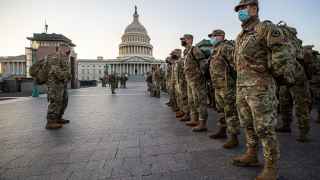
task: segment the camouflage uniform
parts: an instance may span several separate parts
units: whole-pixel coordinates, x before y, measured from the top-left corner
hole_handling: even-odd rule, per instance
[[[166,59],[167,63],[167,75],[166,79],[167,87],[169,95],[169,100],[170,98],[169,103],[170,105],[175,111],[176,107],[176,102],[174,87],[172,85],[173,63],[170,57],[169,57]]]
[[[148,90],[147,88],[148,93],[149,91],[151,96],[152,88],[152,74],[149,72],[147,72],[146,76],[146,80],[145,80],[147,84]]]
[[[189,114],[190,109],[189,108],[188,103],[187,84],[184,72],[184,59],[181,58],[181,52],[180,50],[179,58],[180,59],[175,62],[175,66],[174,73],[175,79],[176,97],[178,106],[180,110],[181,111],[185,114]]]
[[[311,47],[312,52],[309,52],[312,54],[309,54],[311,59],[311,64],[309,70],[309,71],[312,75],[312,77],[310,81],[310,86],[312,94],[312,100],[317,110],[318,118],[317,122],[320,123],[320,56],[318,51],[314,51]]]
[[[160,85],[161,81],[160,76],[160,71],[159,67],[156,66],[155,65],[152,73],[153,87],[153,96],[156,97],[160,97],[161,83]]]
[[[295,85],[291,86],[280,86],[279,94],[280,108],[280,112],[283,123],[283,128],[290,128],[292,121],[292,116],[293,104],[295,108],[295,114],[297,118],[301,136],[306,136],[308,133],[310,128],[309,124],[310,120],[311,102],[311,97],[309,83],[304,70],[302,66],[298,63],[300,71],[296,75],[296,81]]]
[[[109,78],[109,82],[111,86],[111,90],[112,94],[115,94],[115,90],[117,87],[117,83],[118,83],[117,79],[117,75],[115,73],[111,73],[113,74],[110,74],[108,80]]]
[[[207,106],[207,92],[206,87],[205,80],[201,73],[199,61],[205,58],[205,56],[198,47],[190,46],[184,50],[185,65],[184,63],[184,72],[185,74],[188,87],[187,91],[188,95],[188,102],[190,107],[191,119],[198,119],[201,121],[206,121],[208,117]]]
[[[237,74],[237,107],[241,124],[245,129],[247,147],[256,151],[260,139],[264,149],[264,157],[267,162],[272,162],[276,163],[280,155],[279,146],[275,129],[277,121],[277,113],[278,101],[276,95],[277,88],[274,77],[283,73],[282,64],[286,64],[291,58],[290,54],[287,49],[287,45],[284,40],[283,34],[278,29],[275,25],[268,21],[262,22],[257,18],[253,18],[243,25],[243,31],[237,36],[235,51],[235,59]]]
[[[220,118],[220,127],[224,127],[228,129],[229,134],[234,135],[239,134],[239,130],[240,124],[237,114],[236,107],[236,77],[232,77],[232,70],[234,73],[233,66],[233,55],[234,47],[226,40],[221,42],[214,46],[214,50],[210,64],[210,69],[211,79],[215,88],[215,95],[218,111],[224,113],[224,118]]]
[[[48,90],[48,100],[49,104],[48,108],[47,117],[48,121],[61,120],[64,113],[67,107],[68,102],[67,83],[71,80],[71,76],[68,56],[57,53],[55,53],[47,56],[49,71],[47,84]]]

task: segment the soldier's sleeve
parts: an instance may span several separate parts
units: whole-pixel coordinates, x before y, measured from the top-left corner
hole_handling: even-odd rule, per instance
[[[290,81],[294,81],[294,66],[293,62],[294,58],[290,52],[290,47],[281,29],[269,21],[265,21],[265,22],[259,24],[256,28],[257,34],[257,38],[266,41],[267,48],[269,49],[269,59],[268,64],[275,78],[281,77],[285,78],[287,82]]]
[[[192,54],[195,59],[199,61],[205,59],[205,54],[197,47],[193,47]]]
[[[234,46],[232,46],[227,44],[223,46],[222,53],[223,58],[226,60],[233,70],[235,70],[234,55]]]

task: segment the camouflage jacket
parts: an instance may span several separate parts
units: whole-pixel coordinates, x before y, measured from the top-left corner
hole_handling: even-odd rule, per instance
[[[171,80],[172,70],[172,66],[171,68],[172,65],[171,64],[167,64],[166,75],[166,80],[169,81]]]
[[[180,58],[180,59],[176,61],[175,66],[175,79],[177,84],[179,84],[183,82],[184,82],[185,78],[184,73],[184,62],[182,58]]]
[[[312,62],[311,67],[312,79],[310,80],[310,84],[313,85],[319,85],[320,83],[320,55],[316,55]]]
[[[266,87],[271,85],[275,85],[275,81],[274,77],[280,76],[284,73],[288,73],[288,77],[293,75],[288,72],[283,72],[289,68],[284,68],[283,65],[292,60],[286,41],[283,34],[274,24],[269,21],[260,22],[258,18],[252,20],[245,25],[243,25],[243,30],[238,36],[236,40],[236,44],[234,56],[236,66],[237,76],[237,87],[259,86]],[[293,82],[295,80],[290,80]]]
[[[160,70],[159,69],[155,69],[157,70],[153,71],[152,75],[152,79],[156,82],[160,82],[161,78],[160,75],[161,77],[160,72]]]
[[[185,61],[184,62],[184,72],[186,76],[187,79],[191,81],[196,81],[200,79],[202,75],[201,73],[200,66],[200,61],[205,59],[205,55],[202,52],[198,47],[190,46],[191,47],[186,47],[183,54],[184,54]]]
[[[171,77],[170,81],[173,86],[176,82],[175,70],[176,68],[176,62],[173,60],[171,60],[172,63],[170,69],[171,67],[171,72],[170,70],[171,74],[170,77]]]
[[[234,46],[230,44],[226,39],[225,41],[219,42],[214,48],[210,63],[210,73],[212,82],[214,87],[219,88],[224,88],[228,87],[228,84],[235,86],[235,77],[232,77],[232,72],[234,72],[234,62],[233,60]]]
[[[68,56],[57,53],[53,54],[51,54],[46,57],[47,58],[49,70],[48,75],[48,83],[63,83],[67,82],[71,80],[71,76],[69,62]]]

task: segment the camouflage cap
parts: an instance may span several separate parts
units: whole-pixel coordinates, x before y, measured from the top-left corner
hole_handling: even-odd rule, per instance
[[[240,7],[250,5],[257,5],[258,7],[259,3],[258,0],[240,0],[239,4],[235,7],[235,11],[238,12]]]
[[[225,36],[225,32],[223,30],[219,29],[216,30],[215,30],[210,34],[208,34],[208,37],[212,38],[210,37],[214,36]]]
[[[180,38],[180,40],[191,39],[193,39],[193,35],[189,34],[185,34],[184,36]]]

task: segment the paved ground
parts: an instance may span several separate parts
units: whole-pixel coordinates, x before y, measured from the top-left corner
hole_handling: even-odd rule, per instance
[[[207,139],[207,134],[193,134],[188,127],[175,120],[174,114],[165,105],[167,98],[156,99],[146,96],[144,84],[140,83],[129,84],[129,89],[120,90],[117,95],[111,95],[109,90],[98,88],[92,88],[82,89],[70,92],[70,103],[65,118],[72,120],[71,124],[58,131],[48,131],[44,129],[47,102],[45,97],[36,99],[28,98],[19,98],[14,100],[0,101],[0,179],[28,179],[77,180],[81,179],[86,180],[104,179],[131,180],[141,179],[148,180],[252,180],[262,168],[240,168],[230,165],[230,158],[244,151],[243,141],[239,149],[227,151],[221,148],[223,141],[215,141]],[[282,153],[281,162],[281,179],[292,180],[320,180],[320,125],[312,123],[312,142],[308,144],[300,144],[295,142],[296,131],[291,135],[280,135],[281,149]],[[214,113],[210,112],[210,124],[211,130],[216,130],[216,117]]]

